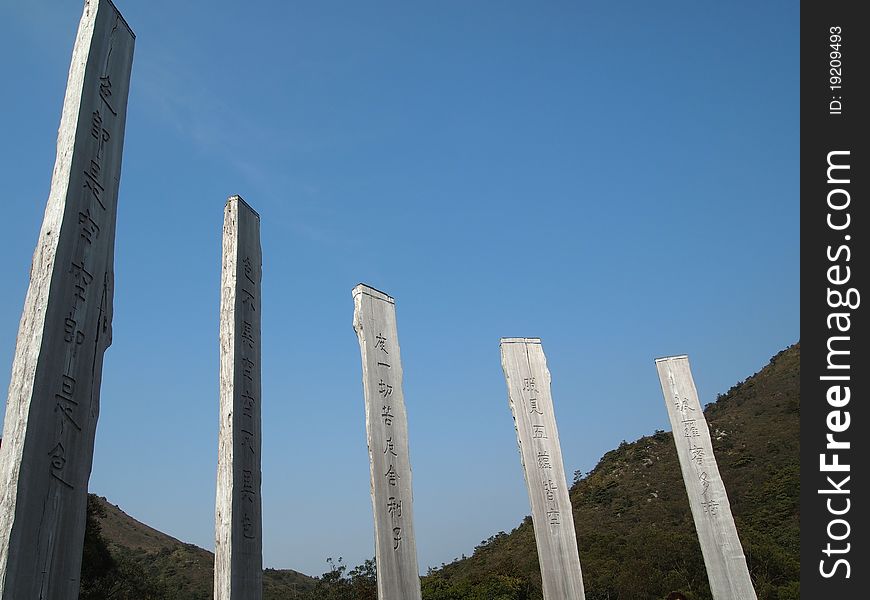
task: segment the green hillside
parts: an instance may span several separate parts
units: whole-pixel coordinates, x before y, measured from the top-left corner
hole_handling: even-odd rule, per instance
[[[672,592],[680,592],[690,600],[707,600],[711,597],[671,433],[660,431],[606,453],[590,474],[578,474],[570,491],[587,600],[663,600]],[[798,343],[773,357],[764,369],[740,383],[705,408],[715,450],[759,600],[796,600],[799,596],[799,462],[800,348]],[[180,542],[135,520],[105,501],[92,495],[89,505],[89,531],[86,539],[82,600],[93,598],[195,600],[212,598],[213,554],[198,547]],[[499,532],[475,548],[473,555],[431,571],[422,581],[424,600],[531,600],[543,597],[531,518],[527,518],[510,533]],[[338,559],[322,577],[312,578],[293,571],[265,570],[264,599],[376,600],[374,563],[370,560],[349,572]]]
[[[110,598],[137,600],[212,600],[213,595],[213,576],[214,554],[191,544],[186,544],[134,519],[103,498],[89,494],[88,516],[89,520],[83,562],[83,590],[80,600]],[[292,570],[265,569],[263,578],[264,600],[280,600],[301,597],[315,588],[315,579]],[[108,551],[109,558],[103,556],[103,548]]]
[[[700,548],[697,541],[671,433],[660,431],[606,453],[592,472],[576,478],[570,492],[587,600],[620,600],[662,599],[675,590],[692,600],[711,599]],[[760,600],[799,599],[799,464],[800,348],[798,343],[773,357],[763,370],[734,387],[705,408],[719,467],[727,490],[750,571]],[[541,598],[541,584],[531,519],[527,519],[509,534],[501,533],[480,544],[471,557],[451,563],[431,573],[423,582],[430,600],[449,600],[461,598]],[[496,585],[498,580],[519,591],[473,596],[475,589]]]

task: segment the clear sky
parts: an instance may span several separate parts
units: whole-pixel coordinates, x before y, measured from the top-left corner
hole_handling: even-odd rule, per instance
[[[374,552],[359,348],[352,327],[352,287],[362,281],[395,296],[405,379],[420,569],[469,553],[484,538],[517,525],[529,509],[499,357],[499,337],[541,336],[553,379],[553,395],[567,474],[589,470],[608,449],[669,426],[653,359],[688,352],[702,401],[709,402],[799,338],[799,23],[797,2],[577,1],[320,2],[116,0],[137,35],[117,222],[114,342],[106,355],[91,488],[135,517],[186,542],[212,549],[218,414],[218,324],[221,229],[225,199],[239,193],[263,216],[263,482],[265,566],[321,573],[328,555],[355,566]],[[0,314],[0,387],[6,389],[32,256],[47,199],[66,77],[82,3],[69,0],[1,1],[0,24],[3,208]]]

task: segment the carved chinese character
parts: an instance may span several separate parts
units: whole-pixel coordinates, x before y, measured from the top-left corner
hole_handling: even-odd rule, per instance
[[[86,290],[85,287],[79,284],[74,284],[74,297],[73,308],[74,310],[79,307],[79,303],[84,304],[86,303],[86,299],[85,294]]]
[[[532,439],[548,439],[546,434],[544,425],[532,425]]]
[[[255,440],[254,442],[253,432],[241,429],[242,439],[242,447],[248,449],[252,454],[256,454],[254,446]]]
[[[50,468],[50,472],[53,477],[70,489],[74,489],[74,486],[67,481],[62,476],[62,472],[65,467],[66,461],[65,454],[65,450],[62,444],[59,441],[52,450],[48,453],[51,459]]]
[[[95,110],[92,114],[91,135],[100,142],[100,148],[102,148],[102,144],[110,139],[109,131],[103,127],[103,119],[101,113]]]
[[[394,527],[393,532],[394,550],[398,550],[400,543],[402,539],[401,534],[401,527]]]
[[[89,285],[93,279],[93,275],[84,268],[84,261],[80,262],[82,263],[72,262],[69,272],[77,282],[79,282],[84,286]]]
[[[250,504],[254,504],[254,497],[255,493],[253,471],[248,469],[242,469],[242,483],[240,492],[242,499],[246,500]]]
[[[81,428],[74,418],[74,412],[75,408],[79,403],[73,399],[74,392],[76,383],[75,379],[66,375],[62,375],[61,388],[60,393],[55,394],[56,403],[55,412],[58,412],[78,430],[81,431]]]
[[[76,380],[72,377],[68,376],[64,374],[61,381],[61,393],[71,397],[75,390]]]
[[[543,414],[538,405],[538,400],[535,398],[530,398],[529,401],[530,408],[529,411],[530,414],[537,414],[541,415]]]
[[[547,512],[548,521],[550,525],[561,525],[560,516],[560,512],[557,510],[553,510]]]
[[[523,391],[533,392],[534,391],[538,391],[536,385],[535,377],[523,378]]]
[[[250,257],[246,256],[242,261],[243,265],[244,274],[246,278],[250,282],[256,286],[256,282],[254,276],[255,272],[253,264]]]
[[[240,399],[241,397],[242,408],[243,414],[247,416],[253,416],[253,409],[255,405],[255,398],[249,393],[246,392],[241,394]]]
[[[243,411],[239,417],[238,424],[239,429],[244,432],[253,431],[254,427],[254,419],[253,414],[249,411]],[[253,451],[253,446],[251,446],[251,447]]]
[[[381,395],[385,398],[391,395],[393,390],[393,386],[386,383],[381,378],[378,384],[378,390]]]
[[[402,515],[402,501],[398,500],[394,497],[389,497],[387,504],[388,511],[393,518],[400,518]]]
[[[386,347],[386,338],[379,332],[376,337],[375,347],[376,351],[378,349],[382,350],[385,354],[389,353]]]
[[[690,442],[690,446],[689,448],[692,460],[699,466],[703,464],[703,459],[705,455],[705,451],[703,447],[695,446],[693,442]]]
[[[104,191],[103,185],[99,182],[97,178],[99,175],[99,164],[92,160],[90,170],[84,171],[85,178],[83,187],[88,189],[91,193],[92,198],[98,203],[103,210],[106,208],[101,197]]]
[[[549,502],[555,501],[555,492],[557,489],[556,484],[551,480],[547,480],[543,485],[545,492],[546,500]]]
[[[397,456],[397,455],[394,450],[394,442],[393,442],[391,437],[389,437],[386,441],[386,445],[384,450],[384,454],[387,454],[387,452],[393,456]]]
[[[253,294],[249,291],[241,287],[242,296],[242,300],[243,306],[253,312],[257,311],[256,310],[255,305],[255,298]]]
[[[707,492],[710,485],[708,478],[708,474],[705,472],[699,473],[699,481],[702,486],[702,495],[705,496]]]
[[[391,427],[394,416],[391,412],[391,405],[383,405],[382,410],[382,415],[381,415],[384,420],[384,424]]]
[[[74,313],[70,312],[64,322],[64,338],[67,343],[74,343],[78,345],[82,344],[84,337],[84,333],[77,329],[77,323],[74,318]]]
[[[90,245],[92,242],[94,237],[99,237],[99,232],[100,228],[97,224],[91,217],[89,209],[86,209],[84,212],[80,212],[78,221],[81,226],[80,236]]]
[[[98,161],[94,160],[90,160],[90,164],[87,174],[92,180],[96,181],[101,178],[101,165]]]
[[[252,470],[246,469],[242,469],[242,491],[253,492],[253,474]]]
[[[686,398],[682,398],[675,394],[674,399],[674,405],[677,411],[684,412],[688,410],[695,411],[695,409],[689,404],[689,400]]]
[[[705,513],[711,516],[716,516],[717,514],[719,503],[716,501],[711,499],[709,500],[705,500],[701,502]]]
[[[391,486],[397,486],[397,481],[399,477],[393,466],[394,465],[390,465],[386,474],[385,472],[385,476],[388,482]]]
[[[548,451],[538,451],[537,456],[538,464],[540,469],[551,469],[552,465]]]
[[[241,336],[243,341],[248,347],[253,350],[255,341],[253,335],[253,326],[251,322],[243,320],[242,325],[242,334]]]
[[[86,295],[87,287],[93,279],[93,275],[84,268],[84,260],[80,263],[72,262],[69,272],[73,275],[74,283],[74,297],[73,310],[77,309],[80,301],[83,305],[86,301]],[[86,237],[83,233],[81,237]]]
[[[254,539],[255,537],[254,522],[250,514],[246,511],[245,511],[242,518],[243,536],[248,539]]]
[[[112,84],[109,75],[104,75],[100,77],[100,89],[99,94],[102,101],[113,115],[117,117],[117,113],[111,105],[109,100],[112,94]]]
[[[688,419],[682,421],[684,425],[684,436],[688,438],[693,437],[699,437],[700,433],[698,428],[696,424],[696,419]]]
[[[253,370],[255,363],[247,358],[243,357],[241,358],[242,368],[242,373],[243,377],[250,381],[253,381]]]

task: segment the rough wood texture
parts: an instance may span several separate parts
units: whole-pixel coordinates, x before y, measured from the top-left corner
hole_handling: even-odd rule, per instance
[[[550,390],[551,377],[539,338],[502,338],[500,346],[502,363],[508,390],[509,403],[514,419],[519,449],[529,496],[536,541],[542,576],[544,600],[583,600],[585,596],[571,506]]]
[[[413,522],[411,470],[409,456],[407,420],[402,389],[402,368],[397,334],[394,299],[370,287],[360,284],[353,291],[355,311],[353,325],[358,337],[361,350],[367,437],[371,474],[371,495],[374,513],[378,593],[379,600],[420,600],[421,592]]]
[[[109,0],[90,0],[85,3],[73,51],[57,144],[57,156],[44,218],[31,269],[31,277],[17,339],[0,454],[0,600],[73,599],[78,595],[87,494],[98,414],[103,355],[111,340],[115,223],[134,35]]]
[[[237,195],[227,201],[224,219],[220,319],[220,409],[219,442],[215,520],[215,600],[261,600],[262,594],[261,438],[261,256],[259,215]]]
[[[748,571],[742,547],[738,537],[729,502],[714,455],[709,431],[691,374],[688,357],[684,355],[657,359],[656,366],[673,431],[673,435],[693,517],[703,555],[712,594],[715,600],[755,600],[756,596]]]

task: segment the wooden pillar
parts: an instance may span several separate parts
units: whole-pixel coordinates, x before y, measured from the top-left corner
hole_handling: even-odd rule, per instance
[[[355,311],[353,325],[358,337],[361,351],[367,438],[370,462],[371,490],[375,527],[378,598],[382,600],[421,600],[421,590],[413,522],[413,503],[407,421],[402,386],[403,374],[397,332],[394,299],[386,294],[360,283],[353,291]]]
[[[0,456],[0,600],[70,600],[78,597],[88,487],[99,408],[103,355],[111,342],[115,224],[130,76],[135,35],[109,0],[87,0],[84,5],[72,57],[57,143],[57,156],[43,222],[34,256],[14,357]]]
[[[656,366],[669,416],[681,469],[714,600],[756,600],[756,594],[753,587],[726,493],[713,452],[711,437],[693,380],[687,355],[656,359]]]
[[[585,598],[572,511],[564,469],[550,388],[551,377],[539,338],[502,338],[500,346],[502,363],[508,389],[509,404],[514,418],[518,444],[530,501],[537,548],[542,576],[544,600],[581,600]]]
[[[233,195],[227,202],[224,215],[220,321],[220,407],[219,442],[215,520],[215,547],[214,600],[260,600],[262,596],[261,428],[261,273],[260,217],[242,198]]]

